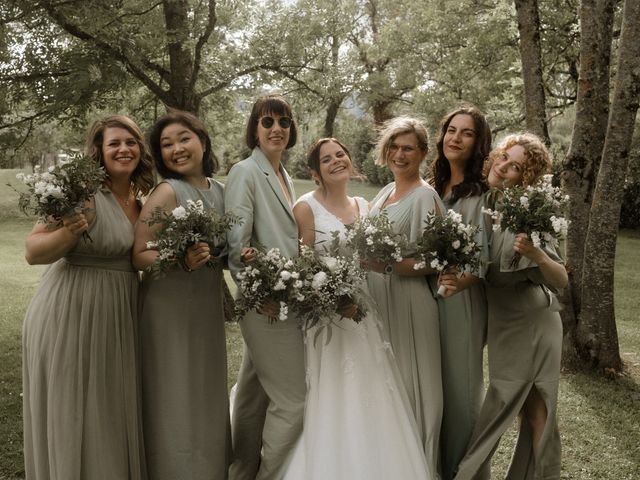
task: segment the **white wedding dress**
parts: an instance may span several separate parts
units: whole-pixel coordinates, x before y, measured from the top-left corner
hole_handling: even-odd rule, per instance
[[[360,323],[336,315],[333,322],[321,322],[306,332],[305,340],[307,369],[307,393],[303,433],[295,448],[283,478],[289,480],[388,480],[392,479],[430,480],[424,454],[410,406],[397,369],[390,343],[383,340],[377,313],[372,309]],[[316,231],[316,248],[331,240],[330,231],[340,231],[343,239],[345,230],[341,221],[322,206],[309,192],[297,201],[306,202],[313,211]],[[356,197],[361,216],[367,215],[367,201]]]

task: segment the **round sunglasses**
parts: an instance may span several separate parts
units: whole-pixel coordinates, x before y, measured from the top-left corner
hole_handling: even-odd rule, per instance
[[[260,118],[260,123],[262,127],[268,129],[272,127],[275,123],[275,119],[270,116],[264,116]],[[278,123],[281,128],[286,129],[290,128],[293,120],[289,117],[283,116],[278,119]]]

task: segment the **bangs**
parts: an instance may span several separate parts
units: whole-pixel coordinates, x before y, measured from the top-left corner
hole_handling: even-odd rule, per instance
[[[259,109],[258,114],[259,117],[269,115],[277,115],[281,116],[292,117],[292,113],[291,109],[288,104],[283,101],[279,98],[275,98],[271,97],[264,100],[262,104]]]

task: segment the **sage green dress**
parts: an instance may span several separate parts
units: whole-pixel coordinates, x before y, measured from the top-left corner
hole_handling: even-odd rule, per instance
[[[509,266],[514,253],[512,248],[515,237],[511,232],[498,232],[492,234],[490,256],[491,262],[486,276],[488,308],[489,387],[472,435],[469,448],[460,465],[456,480],[476,479],[477,472],[489,463],[502,435],[515,421],[531,389],[535,386],[546,404],[547,418],[544,430],[534,458],[530,427],[526,421],[522,422],[517,443],[506,478],[511,480],[546,479],[560,479],[560,439],[556,416],[562,342],[562,326],[556,297],[545,284],[543,276],[536,264],[523,257],[514,269]],[[561,262],[560,256],[551,246],[544,249],[553,260]]]
[[[26,478],[30,480],[82,480],[145,479],[137,390],[135,335],[136,306],[138,297],[138,277],[131,263],[131,250],[134,238],[133,226],[110,191],[104,187],[95,194],[95,220],[88,230],[92,241],[80,240],[71,252],[45,269],[40,284],[28,308],[23,327],[23,376],[24,454]]]
[[[393,274],[387,275],[371,272],[367,278],[371,295],[377,303],[383,325],[384,335],[391,343],[408,397],[415,416],[420,438],[424,447],[430,478],[437,478],[437,472],[440,430],[442,415],[442,389],[439,323],[437,303],[424,276],[412,277]],[[394,190],[395,182],[383,188],[372,202],[370,215],[377,215],[384,212],[392,223],[395,231],[406,235],[409,241],[415,241],[422,232],[427,214],[435,211],[444,212],[444,207],[435,190],[427,185],[420,186],[395,203],[381,207]]]
[[[222,266],[204,267],[189,273],[178,268],[159,278],[144,274],[140,320],[143,420],[145,447],[150,480],[201,479],[226,479],[230,450],[229,404],[228,400],[226,351],[222,297]],[[184,181],[171,179],[166,181],[175,191],[177,204],[186,206],[187,200],[202,200],[205,208],[214,208],[223,214],[223,185],[211,179],[209,190],[199,190]]]
[[[483,378],[483,350],[486,339],[487,319],[487,306],[485,290],[483,282],[478,282],[469,288],[446,299],[438,297],[442,362],[442,375],[444,408],[440,441],[442,473],[443,480],[451,480],[460,461],[464,455],[482,403],[484,389]],[[479,230],[475,237],[475,242],[482,247],[480,269],[473,274],[484,279],[488,258],[489,246],[488,235],[491,230],[491,224],[484,225],[486,216],[481,212],[484,205],[484,195],[479,195],[460,198],[453,202],[451,193],[442,198],[446,208],[461,214],[463,223],[479,226]]]

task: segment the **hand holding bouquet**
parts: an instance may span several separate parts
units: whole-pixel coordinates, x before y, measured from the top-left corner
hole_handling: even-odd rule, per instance
[[[440,273],[453,268],[474,271],[478,269],[479,261],[480,246],[475,243],[475,236],[480,227],[464,224],[461,215],[452,210],[448,210],[444,216],[433,213],[429,214],[425,222],[425,227],[421,235],[412,247],[415,252],[414,256],[417,261],[413,268],[419,270],[428,266]],[[441,286],[438,291],[438,295],[443,295],[445,287]]]
[[[274,302],[279,306],[278,320],[285,321],[288,317],[288,290],[290,285],[298,280],[298,274],[292,270],[294,265],[293,260],[283,257],[278,248],[273,248],[266,252],[259,250],[255,251],[253,261],[236,275],[238,286],[242,295],[235,301],[235,313],[237,317],[241,317],[251,310],[260,308],[267,303]]]
[[[358,255],[360,259],[377,261],[384,263],[399,262],[403,260],[403,253],[407,246],[407,240],[405,236],[394,232],[393,227],[387,216],[383,214],[375,216],[358,218],[353,224],[345,226],[347,227],[346,245],[354,251]]]
[[[293,281],[289,283],[289,295],[291,307],[297,312],[304,329],[311,328],[323,319],[331,319],[338,313],[342,314],[348,310],[354,315],[350,317],[356,322],[361,321],[366,313],[366,309],[361,303],[359,293],[365,280],[366,272],[361,269],[357,258],[338,255],[333,252],[322,254],[308,246],[302,244],[299,256],[293,259],[291,270],[287,272],[286,276],[291,275]]]
[[[239,222],[240,218],[230,213],[222,215],[212,209],[205,209],[201,200],[194,201],[188,200],[187,207],[178,206],[169,213],[165,212],[161,207],[157,207],[145,221],[149,226],[158,225],[162,226],[154,235],[154,240],[147,243],[147,248],[159,250],[159,254],[154,263],[149,267],[149,271],[154,274],[162,274],[179,265],[184,265],[188,247],[201,242],[208,243],[211,247],[213,256],[207,263],[212,266],[221,250],[218,246],[224,243],[224,236],[231,226]]]
[[[68,161],[61,161],[58,165],[49,167],[48,172],[41,173],[37,170],[32,174],[17,174],[17,178],[27,186],[27,192],[19,192],[19,208],[23,213],[37,215],[40,222],[50,222],[51,227],[63,225],[63,217],[85,212],[84,205],[96,192],[106,178],[106,174],[103,168],[87,157],[79,155]],[[83,234],[84,240],[91,240],[86,230]]]
[[[495,220],[494,229],[509,230],[515,234],[524,233],[529,237],[535,247],[543,247],[548,244],[558,246],[558,239],[566,236],[568,228],[568,222],[564,216],[564,212],[569,196],[563,194],[561,189],[552,185],[552,175],[545,175],[538,184],[531,186],[518,186],[507,188],[503,191],[502,197],[496,201],[495,210],[487,209],[482,210]],[[522,256],[516,252],[511,263],[512,268],[516,266]]]

